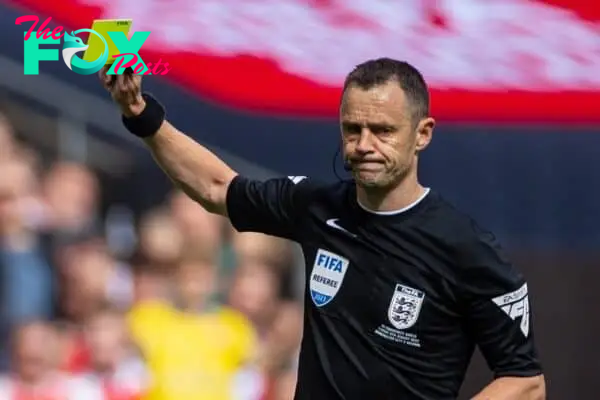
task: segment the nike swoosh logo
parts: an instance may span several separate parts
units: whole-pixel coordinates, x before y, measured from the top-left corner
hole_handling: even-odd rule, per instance
[[[350,232],[342,226],[338,225],[337,220],[338,222],[339,218],[336,218],[332,219],[328,219],[326,222],[326,224],[330,227],[341,231],[353,237],[356,237],[357,235],[351,232]]]

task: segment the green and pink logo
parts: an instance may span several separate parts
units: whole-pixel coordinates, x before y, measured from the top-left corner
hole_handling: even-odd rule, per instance
[[[161,60],[153,64],[145,62],[138,53],[150,34],[150,31],[142,31],[136,32],[129,38],[121,31],[107,32],[108,38],[91,29],[79,29],[70,33],[66,32],[62,26],[58,26],[51,31],[46,27],[51,20],[50,16],[38,27],[39,18],[34,15],[27,15],[16,18],[15,24],[20,25],[26,22],[32,22],[31,27],[24,33],[24,75],[39,75],[39,65],[41,61],[59,61],[61,52],[57,49],[47,47],[47,45],[59,45],[63,38],[62,51],[62,57],[65,64],[70,70],[79,74],[86,75],[94,74],[101,70],[108,60],[109,54],[109,40],[119,50],[119,54],[112,56],[116,59],[108,71],[108,75],[119,75],[124,73],[127,68],[131,68],[136,75],[166,75],[171,69],[168,63]],[[100,40],[95,42],[95,46],[105,46],[101,48],[89,48],[77,34],[86,33],[97,36]],[[87,50],[99,55],[94,61],[85,61],[76,54]]]

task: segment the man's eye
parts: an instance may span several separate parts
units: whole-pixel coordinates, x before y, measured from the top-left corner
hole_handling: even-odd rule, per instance
[[[391,127],[378,127],[373,129],[373,133],[378,134],[385,134],[394,132],[394,129]]]
[[[346,133],[355,134],[360,133],[361,131],[361,127],[357,125],[346,125],[344,126],[344,130]]]

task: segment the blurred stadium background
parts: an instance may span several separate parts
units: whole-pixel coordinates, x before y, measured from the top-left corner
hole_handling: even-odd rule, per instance
[[[311,1],[185,1],[1,0],[0,5],[0,271],[0,364],[0,399],[28,400],[33,399],[94,399],[94,389],[110,400],[233,399],[290,399],[293,392],[295,362],[301,335],[303,274],[297,247],[285,241],[254,234],[238,234],[223,220],[208,214],[174,190],[141,145],[124,131],[117,112],[94,77],[74,74],[61,62],[41,62],[40,75],[23,75],[23,33],[29,26],[15,26],[15,18],[32,13],[73,30],[90,27],[94,18],[134,17],[134,30],[153,31],[140,53],[147,62],[161,58],[173,67],[169,75],[147,77],[144,85],[167,105],[169,117],[177,126],[214,150],[239,172],[257,178],[285,175],[306,175],[327,181],[336,179],[331,163],[339,141],[335,110],[344,73],[368,57],[389,56],[415,62],[433,86],[433,112],[440,122],[432,145],[422,159],[422,179],[496,232],[528,277],[536,311],[534,323],[551,399],[597,399],[599,391],[600,264],[600,4],[586,0]],[[463,391],[466,399],[491,378],[477,355]]]

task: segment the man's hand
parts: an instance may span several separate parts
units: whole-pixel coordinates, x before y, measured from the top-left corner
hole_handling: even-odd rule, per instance
[[[142,96],[141,85],[142,79],[142,75],[134,75],[127,71],[121,75],[108,75],[107,72],[111,66],[105,66],[99,73],[101,81],[106,90],[110,93],[112,98],[119,106],[124,117],[131,117],[139,115],[145,109],[145,102]]]
[[[546,400],[546,394],[545,380],[543,375],[529,377],[505,377],[497,378],[482,391],[471,400]]]

